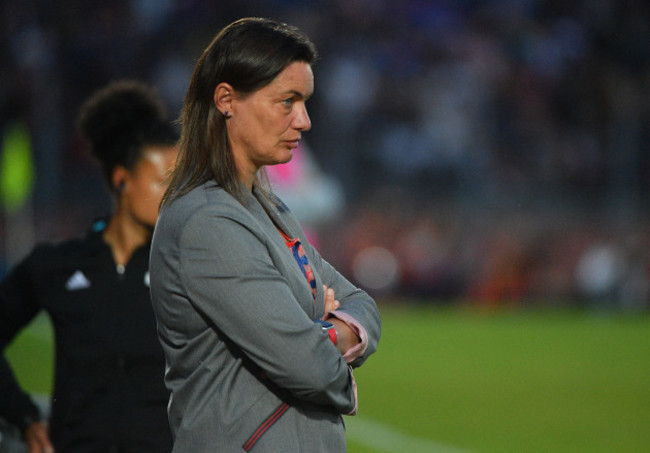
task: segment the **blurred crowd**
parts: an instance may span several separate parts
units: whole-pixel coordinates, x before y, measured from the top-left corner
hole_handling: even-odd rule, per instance
[[[36,179],[33,201],[34,241],[78,235],[93,216],[103,214],[109,200],[97,181],[95,164],[83,152],[74,124],[78,105],[89,93],[110,80],[131,77],[147,81],[159,88],[172,115],[177,117],[197,54],[222,26],[241,16],[269,16],[298,26],[314,40],[322,56],[315,67],[316,92],[309,104],[313,127],[306,137],[313,166],[326,178],[329,199],[303,209],[322,253],[366,289],[386,296],[409,295],[423,300],[466,301],[487,305],[584,303],[598,308],[645,309],[649,308],[648,205],[650,198],[650,110],[645,102],[650,96],[650,6],[643,0],[277,0],[266,1],[132,0],[79,1],[0,0],[0,131],[19,121],[30,129]],[[98,200],[93,213],[85,207],[87,198]],[[300,192],[324,199],[314,188]]]

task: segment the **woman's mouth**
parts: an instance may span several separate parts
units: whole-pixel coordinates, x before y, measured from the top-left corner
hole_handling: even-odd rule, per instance
[[[294,140],[285,140],[285,142],[290,148],[294,149],[298,148],[300,140],[301,139],[298,139]]]

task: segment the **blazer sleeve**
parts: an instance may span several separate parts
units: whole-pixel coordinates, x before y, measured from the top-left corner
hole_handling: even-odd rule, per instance
[[[22,431],[34,421],[40,420],[40,412],[27,393],[24,392],[18,383],[8,361],[3,352],[21,329],[31,321],[38,312],[39,308],[32,290],[33,286],[30,280],[30,260],[33,255],[15,267],[0,284],[0,416],[16,426]]]
[[[268,236],[244,219],[209,210],[202,210],[189,217],[180,236],[180,263],[181,281],[195,309],[211,322],[265,372],[269,379],[298,398],[312,403],[333,406],[343,413],[348,413],[356,406],[353,377],[349,368],[334,345],[326,338],[327,334],[308,317],[293,295],[287,282],[274,264],[269,251]]]
[[[381,321],[379,311],[375,302],[366,292],[355,286],[342,275],[317,252],[315,248],[309,245],[310,256],[324,284],[333,289],[341,305],[336,311],[330,314],[347,323],[357,330],[362,340],[359,353],[353,352],[358,356],[349,363],[353,367],[360,367],[370,355],[376,352],[381,333]]]

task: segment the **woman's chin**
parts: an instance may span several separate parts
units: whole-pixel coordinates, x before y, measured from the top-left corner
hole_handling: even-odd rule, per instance
[[[291,161],[293,156],[293,152],[294,151],[290,150],[286,153],[287,154],[282,156],[273,164],[283,164],[287,163]]]

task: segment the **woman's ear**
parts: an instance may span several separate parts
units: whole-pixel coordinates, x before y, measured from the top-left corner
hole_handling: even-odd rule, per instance
[[[112,187],[115,193],[120,194],[124,191],[129,178],[129,171],[124,167],[119,165],[114,168],[112,173],[111,180]]]
[[[229,118],[232,113],[232,102],[234,95],[234,90],[232,86],[228,83],[222,82],[215,88],[213,100],[216,108],[224,117]]]

